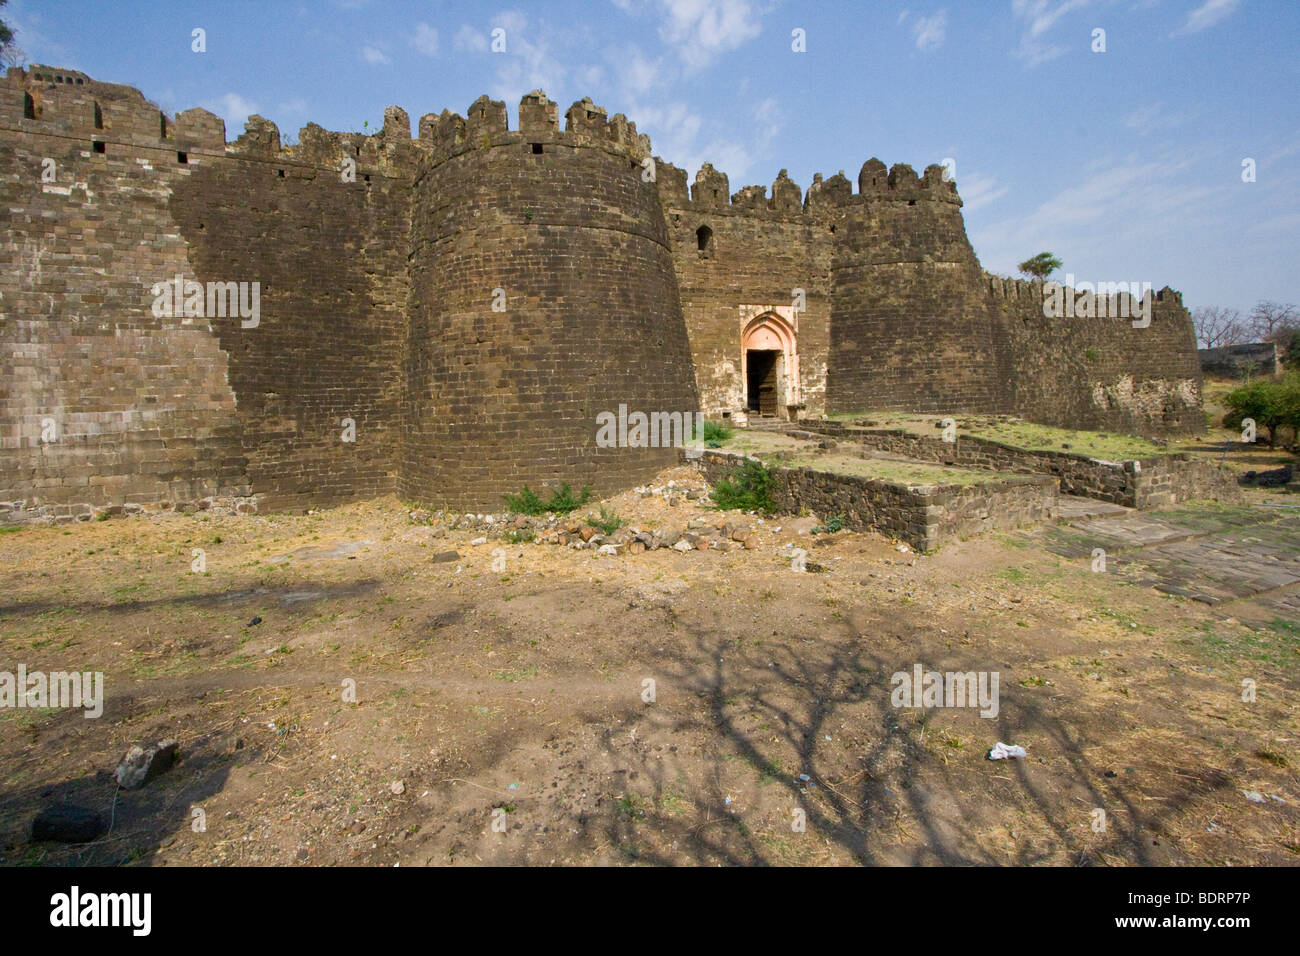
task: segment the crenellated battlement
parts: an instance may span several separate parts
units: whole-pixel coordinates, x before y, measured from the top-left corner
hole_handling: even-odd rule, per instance
[[[782,169],[769,189],[761,185],[745,186],[735,193],[730,192],[728,177],[707,162],[702,166],[688,192],[685,172],[656,156],[661,201],[666,207],[700,212],[768,216],[783,218],[807,216],[815,218],[841,207],[878,202],[939,202],[962,206],[954,182],[946,178],[944,166],[932,164],[919,176],[908,164],[897,164],[888,170],[879,159],[870,159],[860,168],[857,193],[842,169],[827,180],[818,172],[806,193]]]
[[[1022,304],[1040,303],[1044,300],[1046,280],[1028,280],[1005,277],[985,272],[984,277],[990,292],[996,300]],[[1166,285],[1159,290],[1152,289],[1155,301],[1171,305],[1182,306],[1182,294]],[[1076,294],[1082,294],[1074,286],[1063,286],[1063,288]],[[1107,289],[1096,289],[1093,294],[1107,294]],[[1127,295],[1126,291],[1118,295]]]
[[[586,96],[564,112],[564,129],[560,127],[558,104],[539,89],[528,93],[519,102],[519,130],[510,130],[505,102],[481,95],[462,115],[449,110],[421,115],[413,138],[408,113],[396,105],[386,108],[382,128],[374,134],[333,132],[311,122],[300,130],[297,143],[285,146],[276,123],[258,115],[248,117],[244,131],[228,143],[223,119],[197,106],[171,117],[134,87],[100,82],[78,71],[41,65],[10,69],[0,90],[0,125],[26,131],[85,137],[93,142],[274,163],[336,168],[349,159],[361,169],[398,177],[414,176],[422,163],[437,164],[471,149],[498,147],[527,148],[544,154],[549,148],[598,148],[624,155],[639,165],[651,156],[651,140],[621,113],[612,116]],[[732,194],[727,175],[705,162],[688,191],[685,172],[660,157],[654,157],[656,180],[663,205],[692,211],[792,218],[821,215],[838,207],[878,201],[936,201],[962,205],[954,183],[945,179],[943,166],[931,165],[920,176],[906,163],[888,168],[874,157],[861,166],[856,192],[842,170],[825,181],[819,172],[806,193],[782,170],[770,188],[751,184]]]
[[[382,129],[374,134],[330,132],[311,122],[301,130],[296,145],[283,145],[278,125],[256,114],[247,119],[244,132],[228,143],[224,119],[198,106],[171,116],[133,87],[97,81],[81,72],[36,64],[26,69],[10,68],[0,86],[0,127],[28,133],[85,139],[98,152],[108,152],[109,147],[127,147],[134,151],[166,150],[189,162],[202,157],[229,157],[276,164],[338,168],[345,158],[353,159],[359,168],[397,177],[413,177],[422,148],[420,141],[411,137],[409,116],[397,106],[387,108]]]
[[[519,130],[510,131],[505,103],[481,95],[468,109],[465,116],[445,110],[440,114],[427,114],[419,121],[419,144],[426,149],[431,164],[437,164],[473,149],[503,147],[525,148],[543,155],[557,147],[578,148],[599,148],[625,156],[638,164],[651,156],[650,137],[638,133],[635,124],[619,113],[608,119],[606,110],[586,98],[572,104],[565,113],[565,127],[561,131],[557,103],[539,89],[522,96],[519,106]]]

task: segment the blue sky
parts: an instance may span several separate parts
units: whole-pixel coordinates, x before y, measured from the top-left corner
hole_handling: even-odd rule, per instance
[[[1189,307],[1213,304],[1246,309],[1258,299],[1300,302],[1300,95],[1300,0],[872,0],[808,3],[767,0],[607,0],[497,3],[361,0],[210,2],[108,0],[13,0],[3,9],[30,61],[80,69],[98,79],[135,85],[170,112],[200,105],[224,116],[232,140],[252,111],[274,120],[289,138],[309,120],[334,130],[374,129],[390,103],[418,116],[448,108],[461,112],[483,91],[506,101],[514,127],[520,95],[540,86],[562,107],[588,94],[611,114],[622,111],[651,137],[655,153],[693,173],[707,160],[729,175],[732,192],[752,182],[769,186],[782,167],[805,189],[815,172],[855,174],[870,156],[917,167],[952,158],[971,240],[985,268],[1007,274],[1033,253],[1051,249],[1080,281],[1147,281],[1180,289]],[[191,52],[191,30],[206,30],[207,53]],[[488,48],[495,27],[505,29],[506,52]],[[1255,160],[1256,182],[1242,182],[1242,161]],[[795,29],[804,30],[807,52],[792,51]],[[1105,52],[1093,52],[1095,29],[1105,29]]]

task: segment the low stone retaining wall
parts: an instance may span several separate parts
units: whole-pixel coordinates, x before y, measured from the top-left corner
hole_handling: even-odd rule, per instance
[[[133,503],[103,506],[86,503],[54,504],[28,499],[13,501],[0,501],[0,526],[23,524],[83,522],[136,514],[176,512],[189,513],[208,511],[217,514],[256,514],[258,510],[257,497],[210,497],[191,502],[164,502],[149,506]]]
[[[1240,500],[1240,492],[1230,471],[1182,452],[1126,461],[1109,461],[1065,451],[1023,449],[979,437],[959,436],[954,443],[916,435],[903,430],[860,429],[833,422],[800,422],[797,429],[784,429],[789,434],[807,433],[809,437],[825,436],[846,444],[855,444],[918,460],[1004,473],[1049,475],[1060,479],[1060,492],[1147,510],[1190,499]]]
[[[947,485],[911,487],[882,480],[810,469],[775,466],[772,496],[778,509],[793,514],[806,507],[825,519],[843,513],[847,527],[862,531],[872,531],[901,540],[920,551],[933,551],[947,541],[994,530],[1006,530],[1049,522],[1056,517],[1059,492],[1057,479],[1045,476],[1029,476],[995,480],[971,486]],[[724,452],[705,452],[701,457],[688,460],[713,484],[731,474],[748,457]]]

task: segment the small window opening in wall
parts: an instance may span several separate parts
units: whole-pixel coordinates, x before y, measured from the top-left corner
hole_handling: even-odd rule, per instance
[[[34,98],[30,94],[24,93],[24,112],[23,114],[25,119],[36,119]]]
[[[713,234],[712,230],[706,225],[698,228],[696,232],[698,250],[702,252],[708,252],[712,249]]]
[[[98,154],[105,154],[106,150],[106,144],[102,141],[93,141],[93,151]]]
[[[188,164],[188,156],[186,152],[182,151],[178,151],[176,155],[177,157],[177,162],[180,164]]]
[[[55,80],[55,82],[61,84],[64,82],[64,78],[61,76],[56,75]]]
[[[94,128],[99,129],[103,129],[103,117],[101,108],[99,102],[94,102]]]
[[[165,114],[159,113],[160,133],[160,138],[165,139],[168,137],[168,133],[167,120]]]
[[[535,143],[531,145],[532,154],[539,155],[543,154],[543,144]]]
[[[280,179],[285,177],[285,169],[277,169],[277,175]]]
[[[830,233],[834,234],[836,231],[836,226],[832,225],[831,227],[830,225]]]
[[[368,184],[371,180],[370,181],[370,177],[368,174],[364,176],[364,182]]]
[[[354,146],[354,156],[359,157],[360,150],[360,146]]]
[[[908,201],[908,205],[911,206],[915,206],[917,201],[913,199]]]
[[[724,419],[726,418],[730,418],[731,416],[731,412],[729,411],[725,411],[721,413]]]
[[[76,85],[82,85],[84,81],[80,77],[75,80]]]

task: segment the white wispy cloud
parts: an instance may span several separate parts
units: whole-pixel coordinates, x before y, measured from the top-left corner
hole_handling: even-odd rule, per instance
[[[605,70],[597,65],[580,68],[575,78],[579,85],[579,92],[589,96],[593,91],[603,86],[606,77]]]
[[[995,202],[1011,191],[1009,186],[998,186],[996,177],[980,174],[975,174],[961,178],[957,184],[965,213],[969,214]]]
[[[466,24],[461,26],[453,40],[453,46],[457,51],[466,52],[486,52],[489,48],[489,42],[487,33]]]
[[[761,14],[749,0],[659,0],[664,16],[659,33],[664,42],[677,53],[688,71],[706,67],[720,55],[734,50],[761,34]]]
[[[412,39],[412,44],[419,53],[428,56],[436,56],[439,49],[439,32],[424,21],[416,25],[415,33]]]
[[[1012,0],[1012,18],[1024,27],[1014,55],[1030,68],[1055,59],[1069,51],[1067,46],[1050,39],[1048,35],[1054,26],[1068,13],[1091,5],[1092,0]]]
[[[1195,33],[1207,29],[1232,14],[1241,5],[1241,0],[1206,0],[1200,6],[1190,12],[1184,24],[1171,35],[1175,36]]]
[[[776,97],[767,97],[744,114],[743,136],[712,135],[705,138],[710,129],[701,115],[685,102],[677,101],[662,105],[655,103],[638,103],[631,106],[627,114],[637,122],[638,131],[651,135],[654,152],[687,172],[688,185],[694,182],[694,175],[705,162],[709,162],[719,171],[727,175],[732,193],[747,184],[753,171],[756,157],[767,157],[784,127],[784,113]]]
[[[390,58],[381,50],[375,46],[367,45],[362,47],[361,52],[361,58],[366,62],[372,65],[386,65],[391,62]]]
[[[641,96],[657,85],[663,84],[665,80],[665,66],[662,58],[651,58],[638,48],[632,47],[611,53],[611,65],[621,83],[630,94]]]
[[[1163,103],[1157,102],[1139,107],[1123,119],[1125,127],[1142,133],[1147,132],[1160,114]]]
[[[680,101],[663,101],[645,102],[630,100],[626,113],[638,126],[638,132],[650,134],[654,153],[689,171],[705,161],[697,140],[704,125],[702,116],[687,103]]]
[[[936,49],[943,45],[946,38],[946,31],[948,20],[946,10],[942,9],[928,17],[918,17],[911,27],[917,49],[924,52]]]
[[[200,104],[203,108],[223,118],[229,127],[237,129],[242,128],[245,120],[252,115],[260,114],[260,108],[258,104],[234,92],[228,92],[214,99],[206,100]]]
[[[997,272],[1015,273],[1015,264],[1034,252],[1047,248],[1059,255],[1076,275],[1089,280],[1109,278],[1101,274],[1107,263],[1124,262],[1127,269],[1135,251],[1142,250],[1143,255],[1130,263],[1133,268],[1150,271],[1150,263],[1177,244],[1177,237],[1194,231],[1212,233],[1232,205],[1220,186],[1199,180],[1196,174],[1209,154],[1164,152],[1160,155],[1144,154],[1099,159],[1080,171],[1078,180],[1030,210],[972,229],[971,240],[983,265]],[[1177,275],[1154,276],[1137,277],[1158,285],[1179,280]],[[970,202],[970,187],[960,188],[968,215],[980,207]],[[1126,256],[1117,254],[1116,238],[1121,229]],[[1127,276],[1115,275],[1115,282]]]
[[[508,103],[517,103],[522,95],[535,89],[542,89],[554,94],[563,87],[569,69],[564,63],[570,59],[556,54],[556,44],[562,38],[558,34],[533,23],[524,12],[517,10],[506,10],[493,17],[488,31],[499,28],[505,31],[505,53],[490,53],[489,64],[497,68],[496,81],[488,88],[491,95]]]

